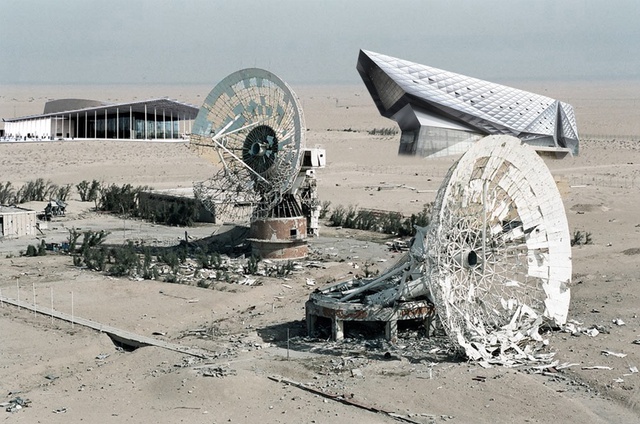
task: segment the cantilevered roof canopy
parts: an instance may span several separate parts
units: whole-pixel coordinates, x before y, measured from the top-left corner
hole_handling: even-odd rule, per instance
[[[515,136],[542,149],[549,148],[578,154],[579,138],[573,108],[569,104],[547,97],[502,85],[373,52],[361,50],[358,58],[357,69],[381,114],[398,122],[402,130],[416,131],[415,125],[416,121],[430,121],[429,126],[458,131],[462,128],[481,135],[504,134]],[[413,128],[403,127],[407,122],[412,122]]]
[[[48,102],[45,106],[45,112],[42,114],[3,119],[6,122],[14,122],[25,120],[88,112],[99,112],[121,110],[126,110],[135,113],[153,112],[155,110],[160,111],[164,111],[166,115],[172,114],[178,119],[194,120],[197,115],[199,108],[189,104],[166,98],[152,99],[133,102],[115,103],[106,103],[97,101],[80,99],[64,99]]]

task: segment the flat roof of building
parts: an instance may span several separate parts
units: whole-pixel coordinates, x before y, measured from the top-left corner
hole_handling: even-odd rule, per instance
[[[159,98],[132,102],[112,103],[106,103],[91,101],[101,104],[92,106],[72,109],[68,110],[58,110],[54,112],[32,115],[14,118],[3,118],[3,122],[17,122],[25,120],[36,119],[89,112],[102,112],[112,110],[124,110],[139,113],[144,113],[146,108],[147,113],[164,111],[166,116],[173,114],[174,118],[181,119],[195,119],[200,108],[195,106],[165,97],[166,98]],[[78,105],[77,99],[63,99],[68,101],[68,105]]]
[[[20,213],[35,212],[34,210],[23,208],[16,206],[14,206],[0,205],[0,214],[16,213]]]

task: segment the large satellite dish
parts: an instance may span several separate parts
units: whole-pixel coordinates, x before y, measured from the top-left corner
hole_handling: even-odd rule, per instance
[[[430,287],[436,308],[449,335],[467,350],[483,348],[497,331],[514,334],[521,331],[525,334],[542,323],[543,316],[558,325],[566,322],[570,298],[571,260],[570,234],[562,200],[554,180],[544,162],[532,148],[513,137],[495,136],[481,140],[451,168],[438,193],[426,240]]]
[[[220,164],[220,171],[207,181],[195,184],[194,193],[215,214],[232,220],[240,215],[237,206],[251,209],[253,220],[269,217],[277,210],[276,206],[286,200],[291,195],[295,180],[300,171],[302,154],[304,148],[305,126],[301,109],[296,96],[287,84],[272,73],[262,69],[251,68],[238,71],[226,77],[210,91],[195,120],[190,139],[191,146],[202,155]]]
[[[526,347],[530,340],[541,340],[537,329],[546,321],[560,326],[566,322],[570,298],[571,260],[570,234],[562,201],[554,180],[544,162],[531,147],[511,136],[488,136],[476,143],[452,166],[438,192],[429,226],[419,229],[409,252],[387,271],[374,279],[354,279],[317,290],[307,303],[307,323],[312,334],[317,317],[332,318],[334,339],[342,336],[344,321],[387,321],[387,337],[392,338],[398,320],[430,317],[429,306],[436,311],[449,337],[473,359],[504,361],[504,357],[531,358],[531,349]]]

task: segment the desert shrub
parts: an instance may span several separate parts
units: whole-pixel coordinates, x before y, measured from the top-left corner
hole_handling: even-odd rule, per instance
[[[81,254],[85,252],[85,251],[102,244],[110,233],[106,231],[102,230],[98,232],[90,231],[91,230],[83,232],[83,241],[81,246],[79,250]]]
[[[99,247],[90,249],[88,248],[82,251],[82,259],[77,261],[74,256],[74,264],[79,267],[84,265],[89,270],[101,271],[105,270],[109,254],[104,246]]]
[[[329,219],[333,226],[343,226],[346,212],[344,207],[340,205],[340,206],[335,207]]]
[[[168,250],[161,253],[157,256],[157,261],[164,263],[170,267],[174,271],[178,268],[180,261],[176,253],[172,250]]]
[[[337,206],[333,211],[329,220],[333,226],[338,226],[369,231],[375,231],[402,236],[411,236],[415,234],[415,226],[419,226],[423,227],[428,225],[431,212],[432,204],[426,204],[421,212],[414,214],[405,219],[402,214],[398,212],[388,212],[384,213],[367,210],[359,210],[353,206],[349,206],[348,210],[341,206]]]
[[[197,287],[204,288],[209,288],[211,285],[211,283],[205,279],[199,279],[197,283]]]
[[[214,269],[218,270],[223,268],[222,258],[218,252],[213,252],[210,254],[203,252],[199,252],[196,256],[196,260],[200,268],[207,269]]]
[[[376,230],[376,227],[378,220],[374,213],[371,211],[365,210],[361,210],[357,212],[355,224],[355,228],[368,231],[372,230]]]
[[[93,201],[97,200],[100,190],[101,186],[100,182],[94,179],[91,183],[85,180],[84,180],[75,186],[80,196],[82,202],[89,201]]]
[[[1,183],[0,181],[0,205],[8,205],[16,203],[16,194],[12,186],[11,182]]]
[[[36,246],[32,245],[28,245],[27,250],[26,248],[25,256],[32,257],[41,256],[45,256],[46,254],[46,244],[45,240],[41,240],[39,244]]]
[[[27,250],[26,248],[26,253],[25,255],[29,257],[33,257],[38,256],[37,249],[34,245],[28,245]]]
[[[254,275],[258,273],[259,267],[260,258],[254,255],[251,255],[249,259],[242,269],[244,269],[244,273],[247,274]]]
[[[55,199],[59,200],[63,202],[66,202],[71,190],[71,184],[67,184],[65,185],[56,187],[56,190],[54,191]]]
[[[395,135],[399,132],[397,128],[390,127],[388,128],[375,128],[371,130],[367,131],[369,135],[374,135],[391,136]]]
[[[357,215],[357,207],[352,205],[351,204],[345,214],[343,226],[347,228],[357,228],[356,223],[358,222],[356,221]]]
[[[41,240],[37,250],[37,256],[45,256],[46,254],[46,244],[45,240]]]
[[[70,228],[72,229],[69,229],[69,244],[68,251],[71,253],[75,253],[76,249],[77,240],[78,240],[81,234],[79,231],[74,228]]]
[[[132,214],[136,214],[137,210],[138,199],[139,193],[150,188],[146,186],[139,186],[134,188],[131,184],[127,184],[120,186],[113,184],[111,186],[100,188],[100,196],[98,204],[98,209],[104,211],[116,213]]]
[[[425,227],[429,224],[433,203],[428,203],[423,206],[423,210],[417,214],[413,214],[403,222],[403,224],[398,230],[397,234],[400,236],[412,236],[416,233],[415,226]]]
[[[43,178],[38,178],[38,179],[27,182],[18,190],[15,196],[15,203],[23,203],[33,201],[48,201],[58,188],[58,186],[49,181],[45,182]]]
[[[82,233],[83,237],[82,243],[79,249],[76,248],[80,233],[74,228],[69,230],[69,251],[73,256],[73,264],[78,267],[84,266],[89,270],[104,271],[109,257],[109,253],[105,247],[101,246],[104,242],[109,233],[103,230],[97,232],[89,230]]]
[[[321,204],[320,210],[319,213],[319,218],[321,219],[325,219],[328,214],[330,209],[331,201],[323,201]]]
[[[141,268],[139,274],[143,279],[150,280],[157,280],[159,277],[159,272],[157,267],[152,266],[152,257],[151,250],[148,246],[143,249],[143,259]]]
[[[117,247],[111,248],[108,255],[113,259],[113,263],[108,270],[108,274],[114,276],[119,276],[134,275],[137,273],[140,266],[140,259],[133,244],[130,240],[126,245]]]
[[[180,263],[183,264],[185,263],[188,255],[188,249],[186,245],[181,245],[180,247],[176,249],[176,254],[178,258]]]
[[[140,209],[138,213],[142,218],[151,220],[153,222],[166,225],[175,226],[192,226],[197,218],[199,211],[198,205],[193,202],[184,201],[182,202],[155,202],[153,207],[151,208]]]
[[[169,273],[165,275],[164,280],[165,282],[177,284],[180,282],[176,273]]]
[[[398,212],[389,212],[381,217],[380,227],[380,231],[386,234],[398,234],[403,225],[403,216]]]
[[[270,277],[276,277],[280,278],[289,275],[293,271],[294,265],[292,261],[287,261],[286,263],[282,263],[271,266],[266,269],[266,274]]]
[[[589,245],[593,244],[592,235],[590,232],[585,232],[577,230],[574,232],[570,242],[571,246],[588,245]]]
[[[0,183],[0,204],[17,204],[35,201],[47,201],[54,198],[62,201],[66,201],[70,192],[71,184],[60,186],[53,184],[50,180],[46,181],[42,178],[36,179],[23,184],[16,192],[10,182],[4,183]]]

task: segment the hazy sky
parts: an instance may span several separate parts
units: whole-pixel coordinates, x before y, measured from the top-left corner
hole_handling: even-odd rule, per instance
[[[71,83],[88,84],[111,83],[213,83],[239,68],[256,66],[268,69],[290,83],[300,84],[331,83],[361,83],[355,68],[359,49],[365,49],[464,74],[496,81],[530,80],[637,79],[640,73],[640,0],[394,0],[228,0],[0,0],[0,83]]]

